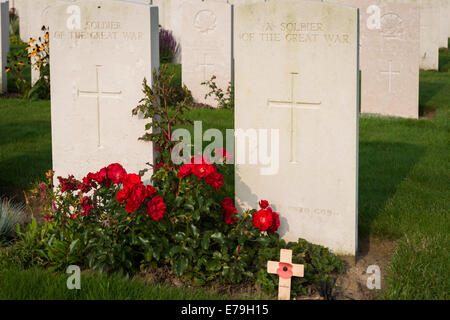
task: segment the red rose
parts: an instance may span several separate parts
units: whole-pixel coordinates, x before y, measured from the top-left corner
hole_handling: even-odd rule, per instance
[[[129,195],[129,188],[125,186],[123,189],[124,190],[119,190],[116,196],[117,203],[118,202],[122,204],[126,201]]]
[[[230,215],[226,214],[224,218],[224,222],[227,224],[228,224],[232,225],[236,223],[237,219],[238,218],[233,215]]]
[[[141,205],[137,203],[130,200],[127,200],[127,202],[125,206],[125,208],[128,213],[132,213],[136,211],[139,207]]]
[[[278,230],[280,225],[279,214],[275,212],[271,212],[272,216],[272,220],[273,220],[272,224],[269,228],[269,232],[271,233],[274,233]]]
[[[260,205],[261,209],[265,209],[269,206],[269,202],[266,200],[261,200],[259,203],[259,207]]]
[[[147,205],[147,213],[150,218],[154,220],[161,220],[164,216],[166,208],[163,198],[157,195],[150,200]]]
[[[125,178],[122,181],[124,187],[129,187],[127,188],[132,189],[134,185],[142,183],[141,182],[141,178],[139,175],[135,174],[127,174]]]
[[[266,231],[272,224],[273,220],[271,212],[270,212],[266,210],[262,209],[253,214],[252,218],[252,222],[254,226],[262,231]]]
[[[83,183],[88,184],[92,184],[92,182],[97,180],[97,174],[95,173],[90,173],[92,172],[88,173],[86,177],[83,178]]]
[[[197,176],[197,177],[202,178],[206,177],[214,171],[214,166],[205,163],[203,164],[196,164],[192,166],[192,173]]]
[[[191,174],[192,172],[192,165],[190,164],[183,164],[179,169],[178,176],[179,178],[183,178]]]
[[[107,170],[106,168],[102,168],[100,171],[95,174],[96,181],[99,183],[101,183],[106,182],[107,174]]]
[[[114,185],[115,184],[120,183],[126,176],[127,174],[125,170],[120,164],[116,163],[109,165],[106,170],[107,170],[107,175],[108,177]]]
[[[86,216],[93,207],[93,206],[91,202],[89,197],[86,196],[82,198],[81,203],[82,212],[80,213],[84,216]]]
[[[141,183],[142,184],[137,184],[133,187],[129,196],[129,200],[131,197],[131,200],[137,203],[141,203],[144,201],[147,194],[147,188]]]
[[[219,191],[224,182],[223,179],[223,175],[219,174],[215,168],[213,166],[214,170],[206,177],[205,182],[209,184],[217,191]]]
[[[146,197],[150,197],[158,191],[152,186],[150,185],[147,185],[146,188]]]
[[[68,178],[57,177],[58,180],[61,186],[61,192],[69,191],[73,191],[77,189],[80,185],[80,181],[76,180],[73,175],[69,175]]]
[[[233,224],[237,221],[237,219],[234,215],[238,212],[237,211],[234,205],[234,201],[231,198],[227,197],[223,200],[222,205],[222,211],[223,211],[225,215],[224,219],[225,223],[232,225]]]

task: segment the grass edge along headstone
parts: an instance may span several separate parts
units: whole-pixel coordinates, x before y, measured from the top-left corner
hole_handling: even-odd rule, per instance
[[[145,133],[145,125],[148,121],[137,116],[132,116],[131,110],[136,107],[144,95],[142,91],[142,83],[145,77],[150,86],[153,80],[153,71],[159,67],[158,8],[147,4],[115,0],[100,0],[96,1],[79,0],[75,1],[56,1],[47,11],[50,31],[51,73],[51,103],[53,168],[56,176],[65,176],[72,174],[79,179],[91,171],[99,169],[112,163],[119,162],[129,173],[139,173],[141,169],[150,168],[145,164],[154,162],[154,155],[152,143],[137,139]],[[149,170],[142,178],[147,184],[153,170]]]
[[[357,248],[358,106],[359,77],[358,66],[359,21],[357,8],[320,2],[302,1],[274,1],[234,7],[235,111],[236,140],[235,145],[235,191],[237,207],[240,212],[257,207],[259,200],[264,199],[269,201],[280,215],[280,228],[278,232],[286,241],[296,241],[300,238],[328,247],[335,253],[355,255]],[[279,149],[270,141],[279,141]],[[241,144],[246,145],[246,149],[241,149]],[[249,144],[252,137],[254,142]]]

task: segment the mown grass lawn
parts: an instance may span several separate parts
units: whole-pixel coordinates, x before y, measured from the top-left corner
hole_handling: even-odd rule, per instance
[[[157,285],[146,282],[142,279],[135,278],[131,279],[116,275],[110,276],[87,274],[81,274],[81,290],[69,290],[67,287],[67,280],[70,274],[54,273],[46,270],[36,269],[22,270],[12,269],[0,270],[0,300],[103,300],[218,300],[229,299],[229,297],[222,295],[210,293],[202,290],[186,288],[180,289],[163,285]]]
[[[359,232],[362,239],[369,235],[384,239],[398,239],[398,245],[391,262],[387,277],[387,286],[382,297],[388,299],[448,299],[450,290],[450,252],[450,220],[448,216],[450,209],[450,74],[450,54],[448,50],[441,50],[440,60],[442,72],[428,71],[420,74],[420,106],[422,114],[435,116],[416,120],[362,115],[360,121],[359,188]],[[51,150],[50,105],[48,101],[26,101],[14,99],[0,99],[0,190],[0,194],[14,194],[21,190],[30,188],[34,182],[44,178],[44,173],[51,168]],[[227,128],[233,128],[233,112],[228,110],[193,109],[187,116],[192,120],[202,120],[203,129],[218,128],[224,135]],[[28,284],[35,286],[43,279],[51,279],[49,274],[37,272],[36,278],[30,275]],[[227,187],[222,191],[228,195],[233,193],[233,175],[231,169],[225,178]],[[100,290],[82,294],[86,298],[101,298],[105,296]],[[8,280],[9,286],[14,287],[14,281],[19,281],[20,276],[15,280]],[[157,297],[169,297],[160,292],[154,291]],[[70,293],[64,293],[57,298],[66,299]],[[141,297],[130,293],[130,298]],[[175,294],[188,294],[183,291]],[[92,282],[93,287],[100,284]],[[5,284],[4,274],[1,281]],[[178,73],[180,67],[174,67]]]

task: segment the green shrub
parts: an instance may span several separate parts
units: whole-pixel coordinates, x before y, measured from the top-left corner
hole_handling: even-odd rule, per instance
[[[228,86],[225,91],[222,88],[218,87],[215,81],[216,77],[217,76],[213,75],[210,80],[201,83],[201,85],[204,85],[208,87],[210,91],[205,95],[205,99],[211,96],[216,100],[218,104],[218,108],[227,109],[234,109],[234,88],[230,82]]]

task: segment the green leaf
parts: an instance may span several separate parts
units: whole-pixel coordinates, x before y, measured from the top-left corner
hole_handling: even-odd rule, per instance
[[[193,224],[190,224],[190,227],[191,231],[195,238],[199,237],[199,231],[197,227]]]
[[[72,241],[69,247],[69,254],[71,254],[74,248],[79,241],[79,239],[75,239],[77,240]]]
[[[201,245],[204,250],[207,250],[209,246],[210,242],[210,237],[209,235],[205,235],[201,242]]]
[[[187,257],[183,256],[179,256],[177,259],[173,260],[173,265],[175,274],[181,277],[186,270],[188,266],[188,261]]]
[[[181,251],[181,247],[179,246],[173,246],[169,251],[169,255],[172,257],[176,254],[180,252]]]
[[[221,266],[220,262],[216,260],[211,260],[207,262],[206,266],[206,270],[209,271],[216,271],[220,270]]]
[[[181,242],[181,241],[185,240],[186,236],[187,235],[183,232],[178,232],[174,237],[174,238],[177,242]]]
[[[216,232],[211,235],[211,238],[217,241],[218,243],[223,244],[224,244],[224,235],[220,232]]]

